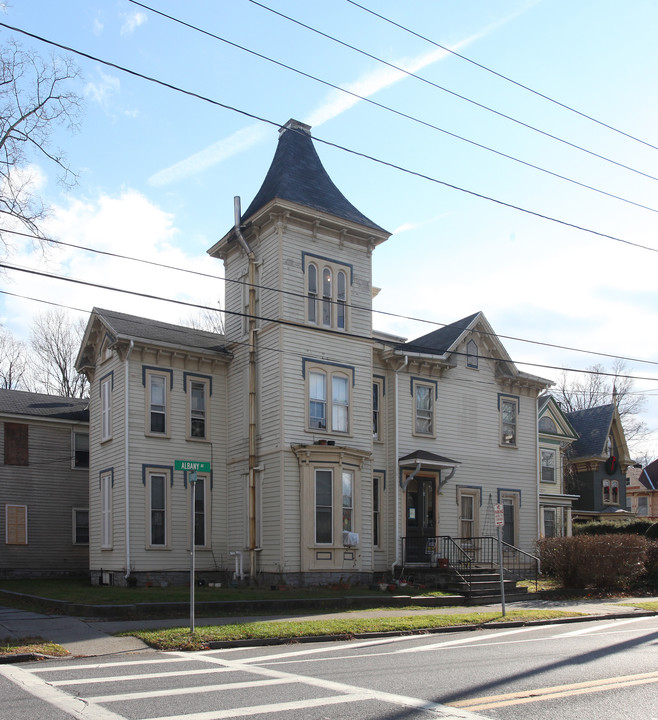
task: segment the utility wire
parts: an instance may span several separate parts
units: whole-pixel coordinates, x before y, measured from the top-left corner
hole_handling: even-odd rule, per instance
[[[361,49],[270,7],[257,0],[248,0],[253,4],[278,16],[332,41],[422,82],[444,92],[496,115],[565,145],[632,172],[653,180],[658,180],[657,177],[629,166],[543,130],[472,99],[438,84],[416,73],[412,72]],[[130,2],[186,25],[206,34],[216,37],[212,34],[164,14],[136,0],[127,0]],[[442,49],[448,50],[442,46],[437,46]],[[465,142],[472,142],[466,138]],[[454,136],[460,139],[465,139],[458,136]]]
[[[391,107],[343,87],[330,82],[241,45],[153,8],[135,0],[128,1],[172,21],[243,51],[326,86],[415,123],[467,143],[473,146],[564,181],[634,206],[657,213],[657,209],[601,189],[553,171],[460,135],[423,120],[417,117]],[[653,180],[658,181],[657,177],[635,170],[619,163],[614,163]]]
[[[378,164],[453,190],[457,191],[548,221],[583,232],[653,252],[658,252],[657,248],[647,246],[572,223],[550,216],[464,188],[396,164],[315,136],[315,141],[358,157],[366,159]],[[281,124],[227,104],[212,99],[195,92],[184,89],[167,82],[149,76],[45,38],[0,21],[0,26],[27,36],[47,44],[114,68],[118,70],[169,89],[267,124],[279,129]],[[296,128],[289,131],[302,133]]]
[[[305,301],[308,296],[304,293],[264,285],[255,283],[251,284],[243,280],[228,278],[217,275],[154,261],[102,250],[50,238],[43,238],[20,231],[6,230],[0,227],[0,232],[6,232],[34,239],[43,239],[50,243],[76,249],[95,254],[157,267],[234,284],[247,288],[253,288],[297,298]],[[653,365],[658,365],[658,361],[645,360],[567,346],[495,333],[488,333],[495,337],[533,345],[597,356],[623,360],[629,362]],[[339,303],[346,308],[397,319],[428,324],[437,327],[444,327],[450,323],[445,323],[376,309],[351,303],[344,303]],[[338,301],[324,301],[338,306]],[[212,308],[218,312],[227,312],[221,309]],[[79,308],[68,308],[85,312]],[[245,316],[242,312],[237,314]]]
[[[143,292],[125,289],[45,272],[0,262],[0,268],[21,272],[37,276],[129,295],[199,309],[222,313],[243,318],[258,320],[262,322],[307,330],[310,330],[308,324],[277,318],[272,318],[224,309],[220,310],[193,302],[159,296]],[[583,371],[575,369],[526,361],[507,361],[501,358],[485,356],[479,356],[485,359],[493,360],[538,368],[592,374],[598,374],[645,381],[658,382],[658,377],[649,377],[625,375],[587,370]],[[382,341],[382,339],[335,329],[316,326],[313,330],[319,333],[330,335],[386,344],[397,347],[398,343]],[[457,351],[457,355],[467,355]]]
[[[653,252],[658,252],[658,248],[650,247],[553,217],[458,186],[422,173],[321,138],[314,136],[314,141],[378,164],[450,189],[532,216],[583,232]],[[114,68],[118,70],[169,89],[267,124],[279,129],[282,125],[274,121],[207,97],[195,92],[184,89],[167,82],[157,79],[59,43],[0,21],[0,26],[47,44]],[[289,131],[301,133],[298,129],[291,129]]]
[[[657,146],[589,115],[532,88],[519,82],[476,61],[435,41],[364,6],[354,0],[345,0],[350,4],[390,24],[467,62],[543,99],[612,131],[655,150],[658,150]]]

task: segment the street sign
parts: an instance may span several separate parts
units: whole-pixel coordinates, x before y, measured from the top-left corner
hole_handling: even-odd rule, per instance
[[[175,460],[175,465],[174,469],[177,471],[200,472],[210,472],[211,468],[211,462],[204,462],[188,460]]]
[[[498,503],[494,505],[494,512],[495,526],[498,527],[504,526],[504,509],[503,504]]]

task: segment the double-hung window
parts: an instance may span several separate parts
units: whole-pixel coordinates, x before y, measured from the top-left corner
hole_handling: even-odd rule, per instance
[[[354,510],[354,477],[352,471],[342,471],[342,528],[343,532],[353,532],[354,520],[353,516]]]
[[[381,519],[382,515],[381,510],[382,480],[380,476],[374,475],[372,483],[372,501],[373,523],[373,535],[372,539],[374,547],[380,547],[381,543]]]
[[[187,438],[194,440],[208,440],[210,436],[209,425],[209,400],[211,393],[211,383],[212,381],[210,377],[186,374],[187,412],[188,419],[187,432]]]
[[[4,463],[8,465],[28,466],[29,462],[29,425],[20,423],[4,422]]]
[[[381,427],[381,417],[380,413],[381,399],[381,391],[382,387],[380,381],[373,381],[373,397],[372,401],[373,405],[373,440],[382,440]]]
[[[168,544],[168,508],[167,473],[162,472],[148,471],[147,476],[148,524],[148,532],[149,548],[166,548]]]
[[[435,408],[434,403],[436,388],[434,384],[427,383],[416,381],[412,381],[414,404],[414,434],[423,435],[434,436],[434,412]]]
[[[149,432],[156,434],[166,434],[166,397],[167,393],[166,380],[166,376],[151,374],[149,377]]]
[[[113,499],[113,474],[111,470],[102,472],[100,476],[101,525],[101,549],[111,549],[112,545],[113,537],[112,519],[113,515],[112,509]]]
[[[89,468],[89,433],[75,432],[73,434],[73,466],[76,468]]]
[[[555,471],[556,469],[556,454],[555,450],[549,449],[541,449],[541,481],[547,483],[555,483],[556,479]]]
[[[518,398],[512,398],[500,397],[499,403],[500,411],[500,441],[501,445],[512,447],[517,447],[517,427],[518,405]]]
[[[28,545],[27,523],[27,519],[28,510],[27,505],[19,505],[5,504],[5,543],[9,545]]]
[[[315,542],[319,544],[331,544],[333,541],[333,474],[332,470],[322,469],[315,470]]]
[[[307,269],[307,318],[309,323],[317,323],[318,289],[318,270],[316,264],[310,263]]]
[[[308,430],[327,430],[333,432],[348,433],[350,429],[350,379],[344,372],[338,371],[311,369],[308,373]]]
[[[73,508],[72,512],[73,530],[73,544],[89,545],[89,512],[87,508]]]
[[[100,381],[101,409],[101,441],[105,441],[111,439],[112,435],[112,397],[113,375],[111,374]]]

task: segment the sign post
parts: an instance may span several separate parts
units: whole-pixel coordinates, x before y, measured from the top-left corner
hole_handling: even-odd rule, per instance
[[[210,472],[211,463],[207,462],[203,462],[186,460],[176,460],[173,468],[177,471],[185,471],[190,473],[189,477],[191,493],[190,512],[190,633],[194,633],[195,629],[195,509],[197,472]]]
[[[502,608],[502,616],[505,617],[506,613],[505,602],[504,579],[503,557],[502,546],[502,528],[504,525],[504,508],[503,504],[498,503],[494,505],[495,525],[497,529],[498,549],[499,572],[500,578],[500,589]]]

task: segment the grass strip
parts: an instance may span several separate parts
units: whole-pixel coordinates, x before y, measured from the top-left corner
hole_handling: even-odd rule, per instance
[[[40,637],[25,637],[27,638],[9,639],[0,639],[0,655],[10,655],[39,654],[59,657],[69,655],[68,651],[60,645],[47,641]]]
[[[618,603],[621,605],[635,607],[645,610],[652,611],[658,611],[658,601],[647,601],[645,602],[622,603]]]
[[[278,638],[291,639],[314,636],[343,636],[348,638],[356,634],[372,632],[418,632],[432,628],[500,622],[511,622],[554,619],[572,616],[579,613],[552,610],[512,610],[504,618],[499,612],[484,612],[362,618],[347,618],[304,621],[279,621],[257,622],[198,627],[194,633],[183,627],[121,633],[137,637],[153,648],[161,650],[202,650],[211,642]]]

